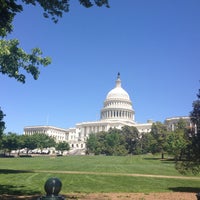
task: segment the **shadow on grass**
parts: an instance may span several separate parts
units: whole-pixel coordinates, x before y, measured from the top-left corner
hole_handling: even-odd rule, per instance
[[[199,193],[200,192],[200,188],[192,187],[174,187],[172,188],[168,188],[174,192],[182,192],[195,193]]]
[[[31,195],[31,196],[35,195],[34,196],[39,194],[42,192],[34,190],[26,187],[26,185],[14,185],[2,184],[0,181],[0,200],[6,199],[4,200],[11,199],[18,199],[18,197],[23,196]],[[26,173],[34,173],[30,170],[22,170],[4,169],[0,169],[0,174],[9,174]],[[30,198],[28,197],[26,198],[25,196],[25,199],[31,199],[31,197]]]
[[[167,164],[175,164],[175,160],[173,159],[164,159],[160,161],[162,162],[160,163]]]
[[[160,156],[160,158],[158,157],[152,158],[154,157],[150,158],[144,158],[144,160],[157,160],[162,162],[163,163],[174,163],[175,162],[174,158],[166,158],[162,159]]]
[[[147,160],[161,160],[161,158],[156,157],[152,157],[148,158],[146,157],[142,159]]]
[[[18,186],[10,185],[6,185],[0,184],[0,194],[13,195],[31,195],[40,194],[40,191],[32,190],[28,189],[30,190],[26,189],[26,186],[22,185],[16,185]]]
[[[36,200],[40,197],[45,196],[44,194],[42,195],[40,191],[34,190],[28,190],[27,191],[26,186],[21,185],[16,186],[10,185],[4,185],[0,184],[0,200],[32,200]],[[73,199],[77,199],[79,198],[75,195],[62,195],[61,193],[61,196],[65,197],[65,198],[70,200]]]
[[[6,169],[0,169],[0,174],[10,174],[23,173],[33,173],[33,171],[29,170],[20,170]]]

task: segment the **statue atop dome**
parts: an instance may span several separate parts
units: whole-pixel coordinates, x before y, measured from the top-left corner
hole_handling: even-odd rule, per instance
[[[116,83],[116,87],[121,87],[121,83],[120,74],[118,71]]]
[[[117,79],[120,79],[120,72],[118,72],[117,77]]]

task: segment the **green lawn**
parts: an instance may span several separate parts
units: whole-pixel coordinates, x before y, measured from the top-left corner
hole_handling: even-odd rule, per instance
[[[147,156],[133,156],[119,157],[111,156],[113,157],[105,156],[81,156],[55,157],[57,158],[47,157],[19,158],[0,158],[0,194],[44,194],[43,186],[46,180],[50,177],[59,177],[63,184],[61,194],[67,194],[75,192],[82,193],[107,192],[142,192],[146,193],[155,192],[183,191],[188,192],[200,192],[200,177],[197,179],[188,178],[181,175],[175,170],[173,161],[162,161],[157,157]],[[162,178],[148,177],[128,176],[128,174],[146,174],[172,176],[180,176],[186,179],[175,178]],[[65,174],[64,171],[71,171],[73,174]],[[86,174],[80,174],[77,172],[83,172]],[[92,175],[91,172],[95,172]],[[192,177],[196,177],[191,175],[190,175]]]

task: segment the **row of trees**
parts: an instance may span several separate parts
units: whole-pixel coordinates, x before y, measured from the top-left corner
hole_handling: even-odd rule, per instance
[[[155,122],[152,126],[151,132],[142,134],[138,132],[137,128],[128,126],[124,126],[121,130],[117,129],[111,129],[107,132],[100,132],[95,134],[91,134],[87,141],[87,152],[89,153],[111,155],[125,155],[132,154],[157,153],[161,153],[163,159],[164,157],[164,153],[168,153],[172,155],[177,159],[180,155],[181,150],[187,146],[188,140],[186,136],[186,124],[181,118],[177,125],[175,132],[168,131],[165,125],[160,122]]]
[[[27,153],[26,151],[27,155],[29,150],[38,149],[43,150],[44,148],[53,147],[62,152],[65,150],[69,150],[70,148],[69,144],[66,142],[64,142],[56,143],[54,139],[53,138],[48,136],[49,135],[41,134],[25,135],[19,135],[9,132],[11,133],[5,134],[3,134],[1,142],[1,148],[4,152],[5,154],[7,151],[10,155],[10,153],[12,150],[16,150],[25,149],[26,147]]]
[[[163,159],[164,157],[164,152],[174,156],[174,159],[176,163],[176,169],[182,173],[187,173],[185,172],[191,171],[194,173],[200,173],[200,89],[197,95],[197,100],[193,102],[193,109],[190,114],[191,121],[193,125],[192,127],[187,127],[185,120],[180,119],[178,123],[176,124],[175,131],[168,131],[166,126],[160,122],[157,122],[152,125],[151,132],[144,134],[140,134],[135,127],[131,127],[125,126],[121,130],[115,129],[111,129],[107,132],[102,132],[94,134],[91,134],[87,141],[87,152],[96,154],[117,155],[137,154],[152,153],[161,153]]]
[[[107,132],[101,132],[94,134],[90,134],[86,144],[87,148],[87,153],[93,153],[97,155],[99,154],[112,155],[126,155],[131,153],[135,153],[139,151],[140,151],[139,144],[139,134],[138,130],[134,127],[125,126],[121,129],[123,130],[115,129],[111,129]]]

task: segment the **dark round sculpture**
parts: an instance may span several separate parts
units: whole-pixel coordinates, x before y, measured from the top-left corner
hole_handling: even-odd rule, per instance
[[[62,185],[61,181],[57,178],[49,178],[46,182],[44,186],[45,192],[46,190],[46,195],[49,196],[58,196],[58,195],[61,190]]]

